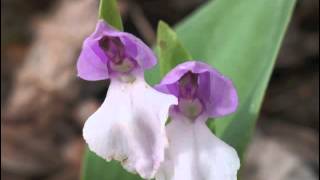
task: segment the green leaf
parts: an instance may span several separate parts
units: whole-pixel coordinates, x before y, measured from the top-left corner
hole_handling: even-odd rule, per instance
[[[253,133],[260,107],[270,78],[277,54],[292,12],[295,2],[294,0],[216,0],[209,3],[183,22],[177,28],[177,34],[183,43],[195,59],[203,60],[211,65],[233,80],[237,89],[240,101],[239,107],[236,113],[227,117],[208,122],[209,127],[220,137],[229,144],[235,147],[241,157],[242,157]],[[155,73],[162,72],[166,72],[184,59],[179,56],[175,56],[181,45],[176,38],[172,39],[175,35],[167,28],[161,28],[161,24],[159,29],[163,29],[168,32],[159,32],[158,37],[162,43],[166,42],[180,45],[173,49],[163,48],[158,41],[158,48],[160,63],[159,67],[153,72],[148,72],[148,80],[153,83],[158,82],[160,77]],[[164,36],[166,33],[171,35]]]
[[[114,27],[121,31],[123,31],[123,26],[120,13],[118,8],[116,0],[100,0],[99,13],[99,18],[104,20]]]
[[[82,170],[82,180],[143,180],[137,175],[135,175],[128,172],[123,169],[119,163],[115,161],[109,162],[107,162],[103,159],[99,157],[94,153],[87,149],[85,153],[85,155]]]
[[[160,72],[161,76],[163,76],[169,72],[172,68],[181,63],[188,60],[191,60],[192,58],[188,51],[183,47],[181,43],[178,39],[176,34],[165,22],[161,21],[160,21],[158,26],[157,35],[157,51],[158,59],[160,67]]]
[[[194,57],[205,60],[233,80],[237,88],[240,101],[238,111],[234,114],[228,117],[212,122],[210,125],[221,138],[236,148],[239,154],[242,156],[248,144],[255,126],[260,107],[274,66],[277,55],[295,4],[295,0],[235,0],[231,1],[225,0],[218,0],[210,3],[178,27],[177,31],[186,46]]]

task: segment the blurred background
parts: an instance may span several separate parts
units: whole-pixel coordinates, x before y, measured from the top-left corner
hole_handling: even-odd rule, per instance
[[[83,39],[93,31],[97,17],[98,0],[1,0],[1,136],[1,179],[8,180],[73,180],[78,179],[85,145],[81,135],[83,123],[89,115],[95,111],[105,96],[108,85],[106,82],[85,82],[76,77],[76,70],[75,65]],[[242,175],[244,180],[315,180],[319,178],[319,22],[319,0],[299,0],[282,47],[267,93],[258,122],[254,138],[246,156],[245,167]],[[155,40],[155,30],[158,20],[163,19],[173,26],[207,0],[119,0],[119,5],[125,26],[125,30],[139,36],[151,46]]]

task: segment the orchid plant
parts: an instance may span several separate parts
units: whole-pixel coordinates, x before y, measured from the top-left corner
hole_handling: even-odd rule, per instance
[[[260,3],[255,0],[244,0],[232,3],[226,0],[218,0],[211,2],[177,29],[183,40],[164,22],[159,23],[156,48],[157,56],[143,41],[131,34],[124,31],[115,0],[101,0],[99,15],[95,31],[84,42],[77,64],[78,76],[87,81],[109,80],[110,83],[106,97],[99,109],[88,118],[83,129],[83,137],[89,147],[85,159],[82,179],[87,180],[130,180],[141,179],[172,180],[236,180],[245,148],[249,141],[272,68],[280,42],[294,5],[294,0],[277,1],[263,0],[273,8],[265,9],[264,3]],[[261,20],[260,25],[269,25],[264,28],[264,36],[254,36],[261,31],[251,28],[257,25],[248,23],[248,27],[241,26],[240,31],[230,28],[234,23],[225,23],[236,17],[239,13],[245,13],[242,17],[245,22],[257,22]],[[233,11],[224,16],[226,22],[214,24],[212,32],[207,31],[212,22],[217,22],[221,11],[233,5]],[[265,17],[275,10],[286,12],[265,20]],[[260,11],[243,12],[249,3]],[[237,39],[245,43],[234,45],[230,44]],[[252,66],[260,58],[262,62]],[[202,61],[196,60],[192,57],[203,59]],[[208,21],[208,14],[213,15]],[[274,23],[279,26],[268,26]],[[268,40],[274,38],[274,43]],[[122,168],[118,165],[115,161],[119,162]]]

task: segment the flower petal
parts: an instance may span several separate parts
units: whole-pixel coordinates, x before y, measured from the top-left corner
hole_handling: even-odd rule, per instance
[[[97,26],[97,28],[93,36],[96,40],[98,40],[104,36],[113,37],[119,37],[126,48],[126,52],[129,56],[137,61],[140,66],[144,69],[149,69],[156,65],[157,61],[155,56],[152,50],[143,42],[140,39],[129,33],[118,31],[114,29],[104,21],[103,20],[99,20]]]
[[[192,122],[180,116],[175,116],[175,120],[174,118],[167,127],[167,134],[170,148],[166,150],[165,160],[158,172],[156,176],[156,180],[231,180],[237,180],[237,172],[240,166],[240,162],[237,154],[235,150],[212,134],[206,125],[203,120],[194,121]]]
[[[114,159],[122,162],[124,167],[131,172],[137,172],[142,178],[152,178],[159,167],[164,158],[164,149],[167,143],[165,131],[165,123],[167,119],[170,105],[177,104],[177,99],[173,96],[161,93],[148,86],[141,77],[132,83],[126,83],[112,79],[105,102],[102,105],[86,122],[83,131],[84,138],[88,144],[90,149],[100,156],[108,160]]]
[[[78,72],[78,76],[86,80],[91,80],[91,81],[107,79],[110,78],[110,71],[108,71],[107,63],[109,60],[104,51],[100,48],[99,44],[99,40],[106,36],[109,37],[118,37],[124,45],[125,49],[125,54],[129,56],[132,59],[136,61],[140,68],[145,69],[149,69],[155,66],[157,62],[156,58],[152,50],[144,43],[139,39],[133,35],[129,33],[119,31],[115,29],[104,21],[103,20],[99,20],[96,26],[96,30],[84,41],[81,53],[77,64]]]
[[[97,47],[97,43],[93,41],[89,38],[87,38],[84,42],[82,50],[78,59],[77,66],[78,76],[85,80],[94,81],[108,79],[109,75],[106,61],[102,60],[101,56],[104,56]]]
[[[208,65],[199,61],[189,61],[179,65],[169,72],[163,79],[160,84],[155,86],[156,89],[162,92],[175,95],[177,97],[179,96],[178,91],[178,82],[181,77],[188,72],[191,71],[191,72],[199,75],[199,90],[198,95],[201,99],[205,105],[207,115],[214,118],[224,116],[234,112],[237,108],[238,104],[238,98],[236,90],[231,80],[224,76],[215,69]]]
[[[126,53],[132,58],[136,60],[137,60],[138,64],[144,69],[149,69],[155,66],[157,62],[156,58],[152,50],[143,42],[140,39],[129,33],[118,31],[109,25],[104,21],[103,20],[99,20],[97,26],[97,28],[95,32],[92,36],[94,39],[98,40],[104,36],[113,37],[119,37],[126,48]]]
[[[126,46],[128,55],[137,60],[138,64],[144,69],[150,69],[154,67],[157,63],[157,60],[155,55],[151,49],[144,43],[141,40],[134,36],[128,33],[123,33],[120,37],[122,41]]]

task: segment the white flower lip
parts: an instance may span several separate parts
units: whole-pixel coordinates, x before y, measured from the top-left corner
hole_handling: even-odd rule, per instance
[[[83,131],[83,135],[88,145],[90,150],[94,152],[108,161],[112,159],[120,161],[125,169],[131,172],[135,172],[145,179],[149,179],[153,178],[164,158],[164,151],[167,141],[165,129],[165,125],[168,115],[170,106],[177,103],[177,99],[171,95],[164,94],[155,90],[143,81],[145,80],[140,77],[129,83],[114,79],[112,79],[109,88],[106,99],[99,109],[86,121]]]
[[[190,121],[190,120],[182,116],[174,116],[172,120],[167,127],[167,134],[169,142],[169,147],[166,151],[165,159],[156,175],[156,180],[237,180],[237,172],[240,167],[240,161],[236,151],[231,147],[216,137],[209,129],[203,120]]]

